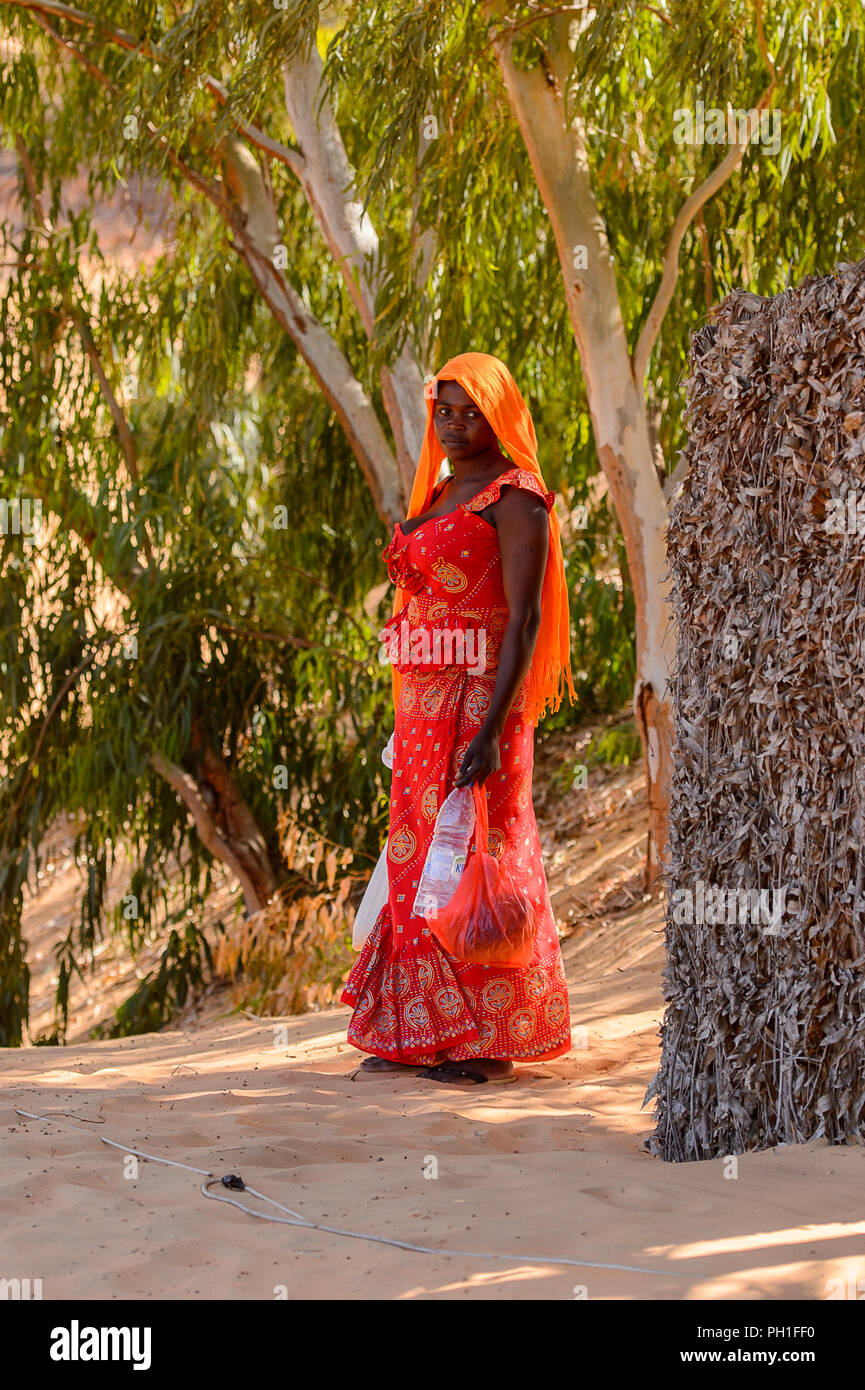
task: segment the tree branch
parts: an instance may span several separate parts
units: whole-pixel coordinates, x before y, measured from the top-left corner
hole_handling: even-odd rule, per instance
[[[16,131],[15,140],[17,154],[37,217],[39,222],[46,231],[52,231],[50,222],[46,215],[31,158],[26,143]]]
[[[375,302],[380,282],[381,249],[378,235],[357,194],[355,176],[323,80],[324,65],[315,47],[305,55],[299,55],[283,68],[285,107],[304,156],[304,167],[298,177],[316,221],[359,316],[369,342],[376,342]],[[382,370],[383,401],[396,443],[396,461],[405,495],[409,496],[426,426],[422,371],[406,345],[395,361]]]
[[[410,254],[413,260],[412,279],[415,290],[419,294],[423,292],[432,269],[438,247],[438,218],[435,224],[422,229],[417,221],[420,201],[420,165],[425,151],[424,147],[426,143],[423,127],[419,133],[415,161],[415,184],[411,201],[412,217],[410,235]],[[433,330],[433,325],[430,321],[428,331],[424,336],[422,351],[425,358],[429,356],[429,343]]]
[[[76,24],[96,29],[114,42],[129,50],[137,50],[141,45],[138,39],[126,31],[116,28],[90,13],[62,3],[56,3],[52,0],[3,0],[4,4],[65,19]]]
[[[100,387],[103,396],[108,406],[124,452],[130,476],[134,483],[140,484],[135,445],[131,431],[124,412],[117,399],[106,374],[86,316],[79,310],[73,316],[84,349]]]
[[[687,199],[675,220],[664,253],[662,279],[641,332],[633,358],[634,378],[640,385],[645,377],[651,355],[667,310],[672,299],[679,273],[678,255],[685,233],[704,205],[731,176],[741,163],[748,144],[762,112],[770,101],[775,84],[774,79],[758,104],[748,115],[746,136],[732,144],[724,159]]]
[[[199,836],[206,849],[233,872],[241,884],[243,890],[245,906],[251,914],[265,905],[252,878],[225,838],[221,834],[194,778],[159,752],[150,753],[149,760],[155,770],[175,791],[187,807]]]
[[[126,50],[164,61],[166,57],[165,51],[158,45],[150,44],[88,12],[51,0],[2,0],[3,3],[26,9],[54,39],[68,48],[68,42],[54,30],[42,23],[42,16],[48,14],[97,31],[99,36]],[[286,165],[298,176],[303,166],[303,157],[300,151],[273,139],[254,125],[236,121],[234,127],[253,144]],[[202,74],[202,84],[224,107],[231,97],[223,83],[208,74]],[[90,67],[91,74],[97,77],[99,69]]]
[[[393,454],[372,405],[339,346],[308,308],[298,292],[273,265],[271,259],[255,243],[239,219],[234,219],[232,245],[245,261],[260,292],[275,318],[292,339],[315,377],[324,396],[339,419],[371,492],[378,513],[390,526],[402,516],[396,465]],[[222,209],[226,222],[231,220],[231,212]]]
[[[143,125],[149,138],[160,147],[173,167],[212,203],[234,235],[233,247],[243,258],[276,320],[296,345],[342,425],[371,492],[378,513],[389,526],[403,515],[396,462],[374,408],[341,349],[304,303],[303,299],[272,263],[274,248],[279,242],[278,220],[260,170],[242,142],[225,141],[224,156],[236,175],[235,189],[246,188],[252,195],[239,215],[228,203],[223,185],[215,184],[184,161],[149,120]],[[62,38],[35,9],[47,8],[71,17],[82,13],[46,0],[3,0],[30,10],[43,29],[117,99],[121,95],[115,84],[72,44]],[[129,36],[119,31],[128,47]],[[257,215],[247,222],[251,210]]]
[[[769,53],[766,41],[763,20],[763,0],[755,0],[756,24],[758,46],[765,65],[769,73],[773,86],[777,83],[778,73],[774,63]]]
[[[235,127],[250,143],[285,165],[300,179],[305,167],[305,160],[302,152],[298,149],[275,140],[257,127],[246,122],[236,122]],[[224,84],[213,78],[205,76],[204,84],[223,106],[229,101],[229,93]]]
[[[277,879],[269,857],[265,839],[238,786],[233,772],[207,741],[202,739],[197,717],[192,723],[201,744],[201,762],[199,776],[215,791],[219,806],[219,817],[226,830],[232,852],[239,859],[256,884],[259,897],[264,896],[265,901],[276,891]]]

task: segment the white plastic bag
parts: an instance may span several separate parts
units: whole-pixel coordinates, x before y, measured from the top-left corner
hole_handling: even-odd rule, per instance
[[[461,786],[452,790],[445,800],[437,816],[433,834],[421,874],[413,906],[413,914],[429,919],[436,916],[451,900],[464,870],[469,846],[475,826],[475,810],[472,786]]]
[[[385,844],[371,876],[363,898],[357,910],[353,924],[352,943],[355,950],[360,951],[373,928],[382,908],[387,901],[389,888],[387,858],[387,844]]]
[[[363,898],[357,910],[353,924],[352,943],[355,950],[360,951],[373,928],[381,910],[388,900],[389,884],[387,858],[387,843],[386,841],[368,884]],[[382,752],[382,760],[387,767],[392,767],[393,745],[393,733]]]

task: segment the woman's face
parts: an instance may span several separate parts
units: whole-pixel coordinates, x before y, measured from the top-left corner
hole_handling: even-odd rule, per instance
[[[434,401],[433,419],[436,436],[449,459],[467,460],[490,449],[496,442],[495,433],[478,407],[460,384],[454,381],[438,381],[438,397]]]

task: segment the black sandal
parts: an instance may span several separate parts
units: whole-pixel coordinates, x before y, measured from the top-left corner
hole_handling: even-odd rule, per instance
[[[473,1084],[484,1084],[489,1082],[489,1078],[475,1071],[466,1069],[454,1063],[449,1063],[425,1068],[418,1073],[419,1077],[436,1081],[445,1084],[454,1084],[467,1081]]]
[[[380,1057],[374,1054],[362,1060],[353,1074],[354,1076],[359,1072],[368,1075],[397,1076],[402,1073],[409,1074],[418,1074],[422,1068],[409,1064],[395,1063],[390,1059]],[[384,1062],[390,1064],[385,1066],[369,1066],[365,1064],[371,1060],[377,1062]]]

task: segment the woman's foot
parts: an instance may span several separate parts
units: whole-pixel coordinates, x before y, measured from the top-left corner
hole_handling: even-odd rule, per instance
[[[422,1070],[419,1074],[424,1078],[434,1080],[443,1084],[464,1085],[482,1084],[491,1082],[501,1084],[515,1081],[516,1077],[513,1061],[503,1059],[489,1059],[477,1058],[466,1061],[454,1062],[448,1061]]]

